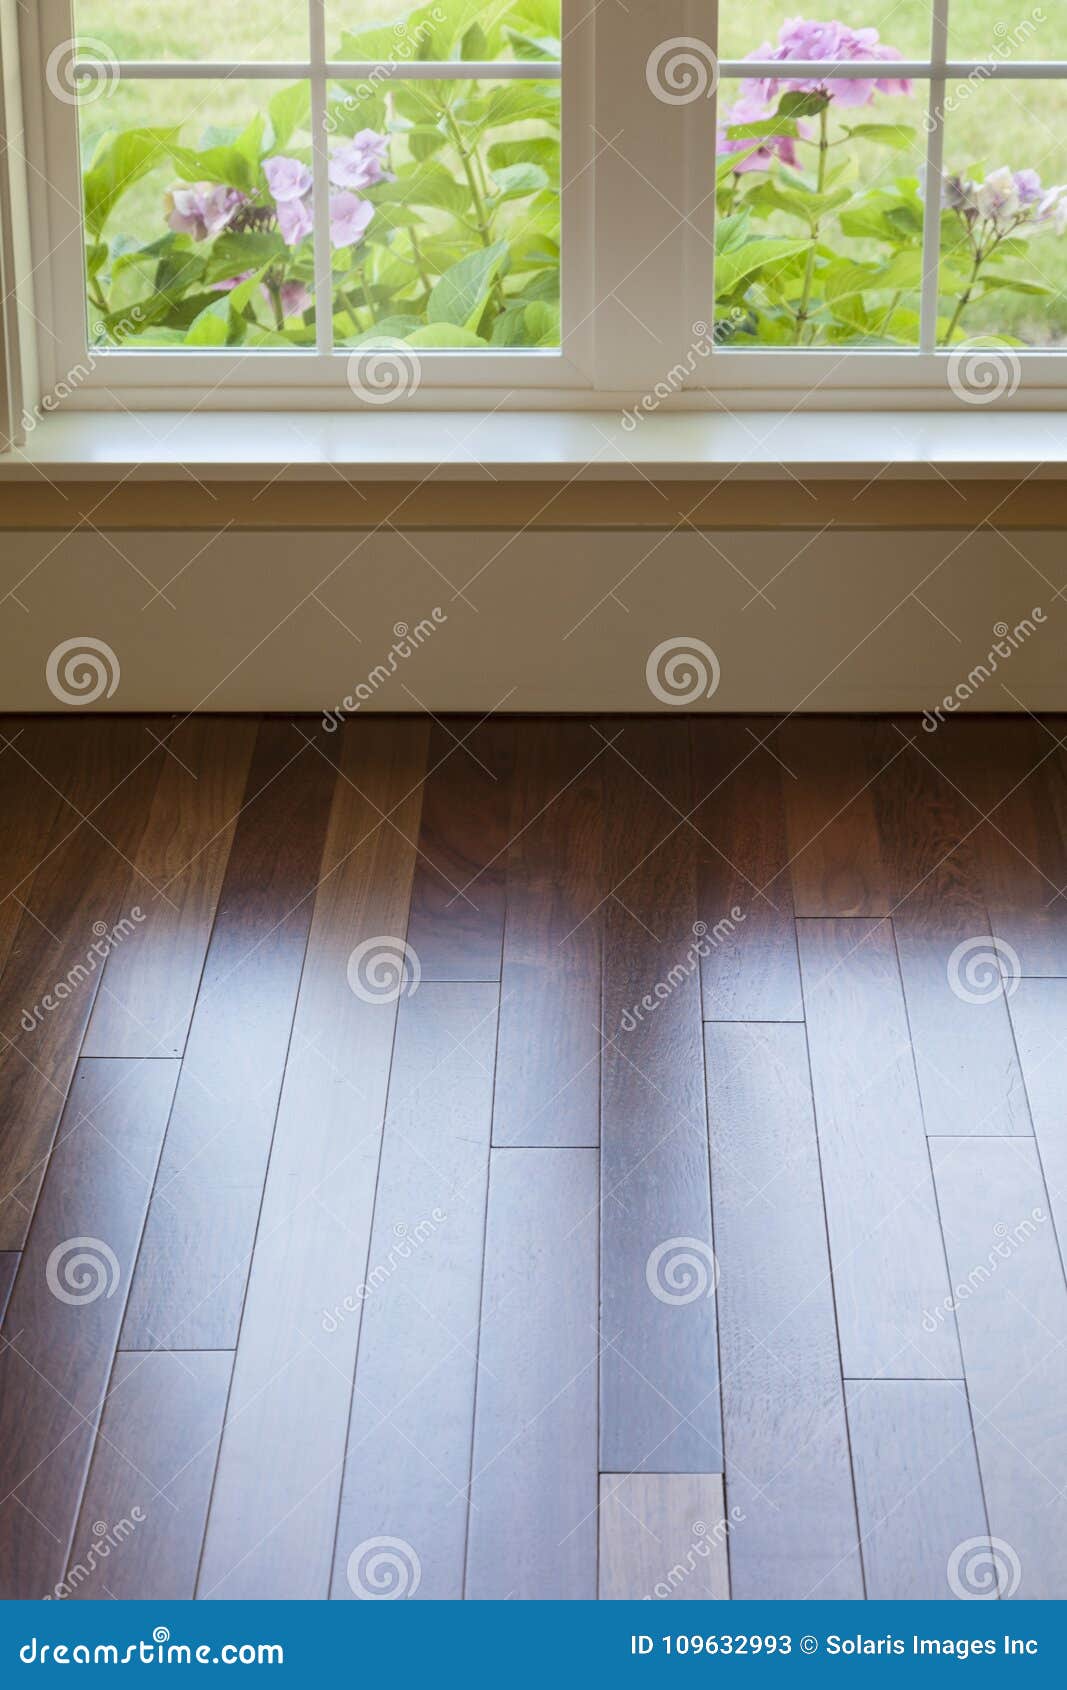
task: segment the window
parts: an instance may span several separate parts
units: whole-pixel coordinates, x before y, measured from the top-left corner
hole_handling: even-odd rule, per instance
[[[1067,315],[1067,10],[1060,0],[812,0],[810,19],[784,0],[426,0],[44,0],[19,14],[25,142],[8,153],[25,158],[39,385],[70,407],[212,407],[377,405],[561,405],[645,415],[649,409],[971,402],[991,387],[1011,403],[1060,404]]]

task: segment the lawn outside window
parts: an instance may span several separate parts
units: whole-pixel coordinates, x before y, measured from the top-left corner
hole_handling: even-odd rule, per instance
[[[653,410],[1011,406],[1062,409],[1067,320],[1067,12],[1053,0],[812,0],[811,17],[778,0],[666,0],[638,9],[607,0],[322,0],[43,0],[31,9],[1,0],[18,18],[25,128],[8,151],[23,166],[30,224],[33,336],[37,387],[59,409],[206,409],[540,408],[612,410],[641,421]]]

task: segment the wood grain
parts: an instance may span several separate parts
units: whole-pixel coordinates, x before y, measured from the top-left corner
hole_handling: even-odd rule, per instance
[[[596,1151],[582,1149],[554,1150],[503,1149],[492,1151],[473,1457],[466,1593],[472,1599],[593,1599],[596,1594],[598,1480],[596,1446],[597,1396]]]
[[[602,1474],[600,1480],[599,1539],[599,1595],[602,1600],[727,1600],[730,1594],[727,1542],[728,1528],[721,1475]]]
[[[328,1593],[360,1311],[351,1301],[365,1277],[397,1009],[396,973],[376,993],[373,971],[350,961],[361,945],[373,956],[398,959],[407,920],[427,737],[422,721],[358,721],[347,724],[285,1079],[253,1257],[199,1588],[201,1596],[267,1599],[278,1596],[324,1598]],[[263,1462],[263,1452],[285,1449],[286,1460]]]
[[[797,916],[874,916],[890,913],[891,889],[882,857],[872,789],[883,769],[866,722],[847,718],[793,718],[771,737],[770,746],[783,761],[788,772],[783,778],[794,902]]]
[[[848,1382],[847,1401],[868,1597],[873,1600],[950,1600],[958,1595],[949,1579],[957,1548],[969,1542],[974,1546],[959,1562],[983,1555],[988,1531],[968,1402],[963,1384],[951,1381],[866,1380]]]
[[[942,775],[927,752],[928,735],[914,724],[880,725],[871,731],[885,769],[873,788],[883,859],[892,881],[894,930],[927,1133],[1030,1133],[1031,1123],[983,895],[974,849],[975,814],[953,783]]]
[[[1021,1572],[1014,1594],[1021,1598],[1063,1600],[1067,1593],[1067,1428],[1061,1407],[1067,1395],[1067,1292],[1036,1147],[1031,1139],[947,1138],[931,1140],[939,1201],[958,1309],[958,1319],[991,1534],[1011,1546]]]
[[[1067,1090],[1067,980],[1021,980],[1008,1002],[1029,1100],[1049,1204],[1062,1247],[1067,1238],[1067,1120],[1063,1103]]]
[[[194,718],[184,721],[166,739],[159,779],[135,861],[125,903],[139,912],[135,930],[108,955],[82,1051],[85,1056],[138,1057],[182,1055],[242,798],[256,797],[245,789],[257,727],[252,719]]]
[[[162,1352],[117,1355],[65,1577],[66,1595],[75,1600],[190,1600],[193,1595],[233,1357],[226,1352]]]
[[[422,1576],[415,1597],[432,1601],[462,1598],[491,1120],[497,989],[488,985],[425,985],[401,1007],[373,1232],[338,1529],[333,1595],[351,1598],[361,1586],[359,1545],[383,1536],[410,1542],[418,1553]]]
[[[604,1032],[601,1185],[601,1295],[602,1301],[601,1470],[703,1473],[722,1469],[707,1133],[696,913],[696,833],[680,820],[690,806],[687,723],[617,722],[606,729],[616,739],[605,774],[611,896],[607,909],[604,957]]]
[[[842,1358],[846,1377],[963,1377],[952,1317],[927,1330],[924,1313],[941,1304],[949,1287],[892,932],[886,922],[811,920],[799,922],[799,943]]]
[[[96,1427],[117,1342],[124,1303],[177,1077],[177,1063],[84,1062],[77,1068],[4,1324],[5,1345],[0,1353],[0,1553],[0,1596],[41,1599],[63,1577]]]
[[[514,724],[490,721],[480,725],[455,717],[446,726],[435,724],[431,730],[413,886],[408,940],[419,957],[423,980],[499,980],[505,919],[507,847],[510,829]]]
[[[0,1253],[0,1325],[2,1323],[19,1264],[20,1254],[13,1252]]]
[[[18,749],[64,796],[39,862],[0,984],[0,1248],[20,1248],[23,1242],[101,976],[99,953],[123,916],[130,865],[146,821],[161,758],[143,722],[82,721],[78,737],[29,729]]]
[[[134,1280],[123,1338],[124,1348],[230,1348],[235,1342],[316,888],[335,769],[320,751],[327,736],[307,728],[311,744],[292,722],[270,721],[260,728],[249,786],[258,796],[243,809],[234,837],[157,1182]]]
[[[793,895],[788,863],[782,782],[789,779],[773,751],[759,745],[774,725],[761,718],[720,718],[692,722],[694,799],[702,801],[693,818],[698,831],[698,915],[708,929],[707,951],[701,963],[704,1019],[714,1021],[767,1021],[802,1020],[803,1010],[793,916]]]
[[[819,1163],[804,1030],[796,1025],[710,1026],[705,1030],[715,1239],[719,1274],[718,1302],[728,1502],[744,1516],[730,1543],[733,1596],[739,1599],[854,1599],[864,1594]]]
[[[602,921],[605,746],[590,724],[579,720],[527,721],[516,725],[515,803],[507,865],[508,916],[504,941],[494,1145],[589,1146],[597,1144],[600,1076],[601,939]]]
[[[37,769],[27,755],[33,756],[31,741],[40,735],[40,729],[24,720],[5,718],[0,722],[0,813],[4,818],[4,827],[0,831],[0,971],[5,965],[26,904],[31,895],[33,878],[62,803],[62,795],[45,773]],[[63,721],[53,725],[53,734],[72,739],[75,724]]]

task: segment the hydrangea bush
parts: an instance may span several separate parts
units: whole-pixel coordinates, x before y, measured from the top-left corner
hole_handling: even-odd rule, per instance
[[[900,122],[892,104],[913,91],[890,67],[903,55],[871,28],[852,28],[839,22],[794,18],[783,23],[775,43],[766,43],[746,56],[783,66],[780,74],[746,79],[722,112],[717,169],[717,338],[732,346],[915,346],[918,341],[924,214],[921,160],[926,138],[914,122]],[[1023,274],[1028,235],[1044,229],[1061,235],[1067,227],[1067,187],[1045,187],[1032,169],[949,164],[942,194],[938,342],[947,346],[968,338],[976,308],[996,292],[1048,297],[1055,290]],[[846,79],[789,76],[789,62],[831,60],[870,63],[870,75]],[[871,147],[898,155],[900,162],[864,181],[860,162]],[[1004,334],[1001,342],[1023,344]]]
[[[386,337],[419,348],[537,347],[559,345],[559,88],[554,81],[403,80],[402,71],[393,77],[336,83],[328,88],[328,211],[334,344],[351,348]],[[97,343],[199,348],[312,348],[315,344],[313,174],[308,83],[279,88],[248,125],[189,133],[195,123],[110,130],[95,145],[84,173],[89,315]],[[344,35],[337,56],[363,63],[385,57],[434,60],[559,59],[559,0],[506,0],[486,25],[484,0],[435,0],[402,20]],[[145,230],[145,191],[158,181],[159,190]]]

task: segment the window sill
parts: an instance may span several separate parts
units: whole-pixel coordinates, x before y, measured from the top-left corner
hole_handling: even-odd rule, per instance
[[[1067,414],[985,410],[956,414],[911,412],[820,415],[780,412],[656,414],[627,429],[616,412],[433,412],[202,414],[72,412],[48,416],[30,434],[25,447],[0,456],[0,527],[68,527],[84,522],[133,528],[248,526],[370,527],[390,521],[400,526],[671,527],[686,520],[703,527],[822,526],[963,527],[987,520],[1008,527],[1067,527]]]
[[[956,413],[872,411],[817,415],[792,411],[652,415],[625,427],[618,412],[423,412],[376,410],[353,414],[303,412],[223,413],[53,413],[38,423],[21,449],[0,456],[0,478],[19,480],[45,475],[73,479],[209,477],[213,480],[332,479],[339,473],[372,481],[581,478],[611,481],[636,479],[695,480],[730,476],[864,479],[872,474],[1014,478],[1067,475],[1067,414],[1055,412],[1008,413],[994,408]]]

